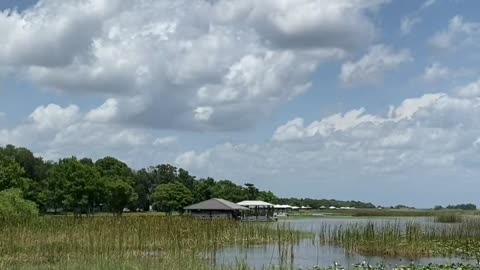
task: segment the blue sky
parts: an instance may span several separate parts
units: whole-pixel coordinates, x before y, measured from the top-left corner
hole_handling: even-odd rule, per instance
[[[474,190],[479,186],[480,121],[477,116],[480,111],[479,49],[480,31],[479,2],[463,0],[426,1],[348,0],[287,0],[146,1],[142,4],[115,0],[85,1],[7,1],[0,2],[0,33],[4,40],[0,46],[0,145],[11,144],[29,147],[37,154],[52,160],[72,155],[98,158],[109,155],[120,158],[135,168],[168,162],[187,169],[196,175],[231,179],[239,183],[250,182],[283,196],[354,199],[383,204],[405,204],[421,206],[467,202],[480,203]]]

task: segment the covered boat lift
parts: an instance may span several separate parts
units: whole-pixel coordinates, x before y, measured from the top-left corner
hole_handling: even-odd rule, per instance
[[[245,212],[244,213],[243,220],[248,221],[272,221],[276,220],[274,216],[275,208],[274,210],[274,205],[267,202],[261,201],[243,201],[236,204],[245,207],[249,209],[249,211]]]

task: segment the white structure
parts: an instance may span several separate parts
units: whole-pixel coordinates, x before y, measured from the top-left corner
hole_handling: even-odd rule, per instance
[[[287,216],[289,211],[292,210],[292,206],[288,205],[274,205],[274,210],[277,217],[283,217]]]
[[[263,201],[243,201],[236,204],[248,208],[249,210],[245,216],[244,215],[244,220],[251,221],[269,221],[274,220],[274,205]]]

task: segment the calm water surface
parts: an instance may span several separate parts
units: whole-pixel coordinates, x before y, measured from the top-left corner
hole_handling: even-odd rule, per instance
[[[260,269],[264,266],[273,266],[286,265],[298,268],[310,268],[314,266],[330,266],[335,263],[337,263],[348,269],[354,264],[364,262],[372,264],[382,263],[393,265],[408,264],[412,262],[421,264],[436,263],[440,264],[462,262],[475,263],[475,260],[466,260],[459,258],[448,258],[430,257],[411,259],[410,258],[392,257],[387,258],[375,256],[366,256],[346,254],[343,248],[329,245],[320,245],[311,240],[304,240],[297,244],[288,246],[288,256],[280,256],[279,248],[276,244],[256,246],[246,248],[238,247],[232,247],[226,248],[215,254],[215,259],[217,264],[230,264],[238,262],[244,262],[253,267]],[[367,222],[375,222],[380,224],[389,222],[402,223],[415,221],[417,223],[430,223],[434,221],[429,218],[312,218],[310,219],[292,219],[279,221],[290,225],[296,229],[314,233],[320,229],[323,224],[337,225]],[[284,257],[288,257],[286,262]]]

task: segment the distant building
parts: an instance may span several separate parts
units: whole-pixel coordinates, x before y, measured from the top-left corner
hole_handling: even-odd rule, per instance
[[[249,211],[245,212],[244,215],[244,220],[249,221],[270,221],[275,220],[274,216],[275,208],[274,210],[274,205],[263,201],[243,201],[238,203],[238,205],[245,207],[249,209]]]
[[[292,206],[288,205],[274,205],[274,213],[275,213],[277,217],[282,217],[287,216],[289,211],[292,210]]]
[[[184,210],[189,211],[194,218],[203,219],[236,219],[240,220],[243,216],[242,213],[248,211],[249,209],[229,201],[222,199],[215,198],[213,199],[207,200],[184,208]]]

